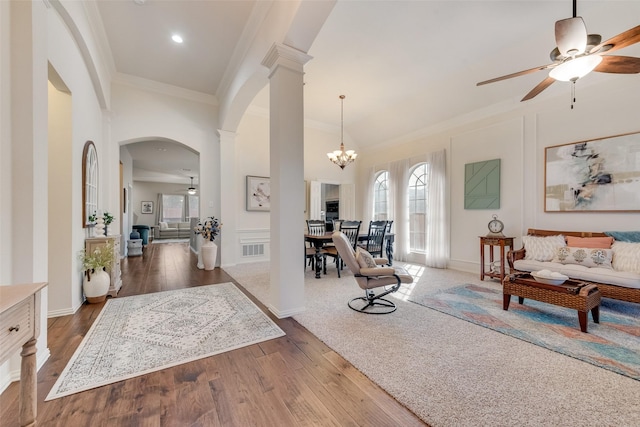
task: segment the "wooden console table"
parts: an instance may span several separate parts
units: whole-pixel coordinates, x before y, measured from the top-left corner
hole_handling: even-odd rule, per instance
[[[505,276],[505,247],[509,247],[512,251],[513,245],[514,237],[498,237],[480,236],[480,264],[481,270],[480,279],[483,281],[485,276],[498,279],[502,282]],[[499,246],[500,250],[500,273],[493,270],[485,273],[485,246],[489,246],[489,262],[494,265],[494,246]]]
[[[46,282],[38,283],[4,286],[0,286],[0,363],[3,363],[22,346],[21,363],[19,407],[20,426],[32,426],[36,425],[37,405],[37,387],[36,340],[40,331],[40,311],[41,291],[47,284]]]

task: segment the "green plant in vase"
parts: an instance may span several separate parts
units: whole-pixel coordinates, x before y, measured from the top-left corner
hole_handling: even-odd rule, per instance
[[[112,266],[115,259],[114,248],[113,243],[109,242],[100,246],[91,252],[84,250],[79,253],[78,258],[84,272],[83,283],[83,289],[87,300],[91,303],[104,301],[108,292],[110,284],[110,276],[106,269]]]

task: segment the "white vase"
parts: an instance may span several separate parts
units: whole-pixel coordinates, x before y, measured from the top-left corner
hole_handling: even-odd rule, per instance
[[[198,235],[196,238],[196,248],[198,256],[197,267],[199,269],[204,269],[204,265],[202,257],[202,246],[205,240]]]
[[[83,290],[87,300],[90,303],[96,303],[103,302],[106,298],[110,284],[110,275],[103,268],[90,274],[86,270],[83,280]]]
[[[94,237],[101,237],[105,235],[105,226],[103,218],[100,216],[96,219],[96,223],[94,227]]]
[[[217,256],[217,251],[218,247],[214,242],[206,240],[208,241],[203,242],[200,252],[202,253],[202,259],[205,270],[214,270]]]

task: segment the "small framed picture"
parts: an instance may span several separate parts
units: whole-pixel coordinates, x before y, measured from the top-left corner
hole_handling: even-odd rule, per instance
[[[270,211],[270,177],[246,176],[246,211]]]
[[[153,212],[153,202],[151,201],[142,201],[141,204],[141,213],[144,214],[152,214]]]

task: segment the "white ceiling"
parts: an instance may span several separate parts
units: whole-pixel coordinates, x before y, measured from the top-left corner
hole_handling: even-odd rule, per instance
[[[340,122],[340,94],[346,95],[344,106],[345,131],[358,147],[379,144],[495,106],[513,106],[547,75],[543,71],[479,87],[476,82],[551,63],[549,53],[554,47],[554,21],[572,16],[572,0],[434,1],[352,1],[338,0],[308,53],[314,58],[305,65],[305,118],[337,127]],[[216,96],[238,44],[254,25],[255,8],[264,7],[264,1],[210,1],[146,0],[142,6],[130,1],[101,1],[98,5],[117,72],[181,87]],[[640,1],[604,1],[578,0],[578,15],[583,17],[589,33],[599,33],[605,40],[640,24]],[[640,90],[640,76],[592,73],[578,82],[577,87],[605,83],[609,78],[626,79],[634,90]],[[570,92],[568,84],[556,82],[531,102]],[[151,156],[143,150],[134,150],[134,165],[152,169]],[[640,56],[640,43],[615,52],[619,55]],[[267,91],[263,91],[253,102],[258,107],[268,107]],[[179,31],[186,41],[177,46],[169,39],[171,31]],[[186,167],[167,163],[172,168]]]

